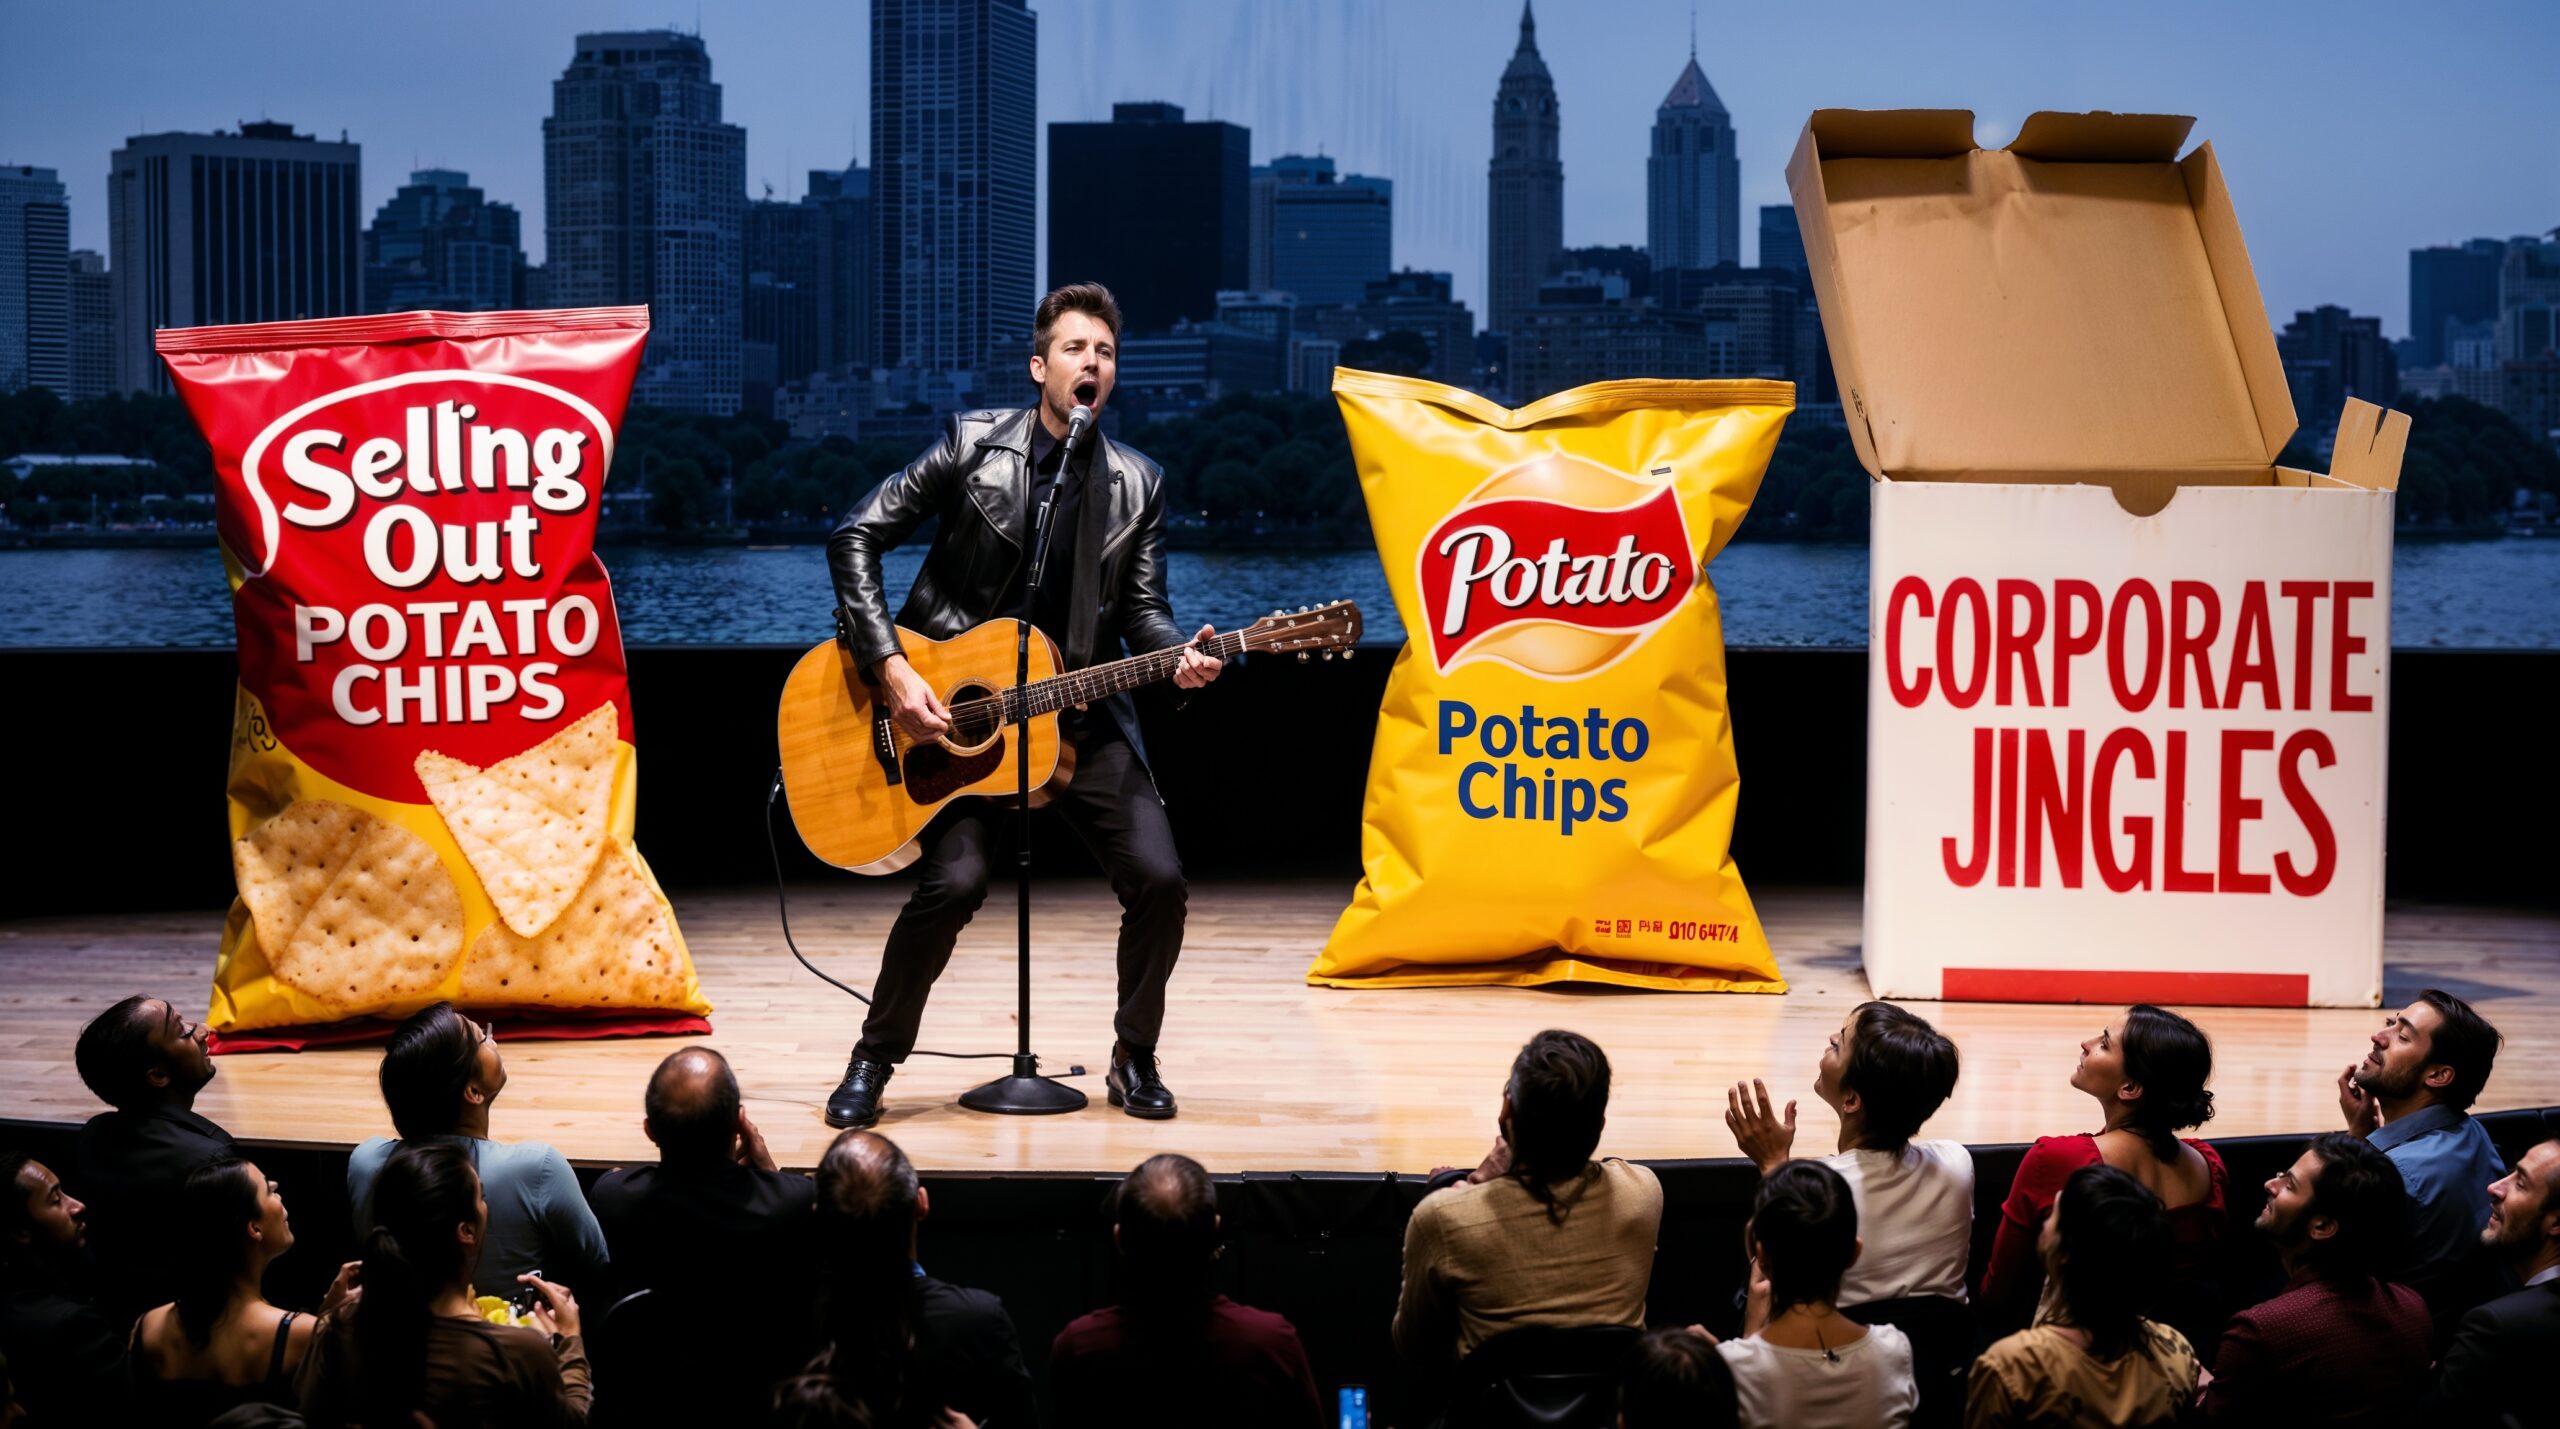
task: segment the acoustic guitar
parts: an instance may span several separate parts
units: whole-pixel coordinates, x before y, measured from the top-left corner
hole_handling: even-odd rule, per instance
[[[918,836],[937,811],[960,796],[1023,797],[1013,745],[1017,719],[1027,712],[1031,800],[1072,775],[1072,750],[1060,737],[1057,712],[1173,676],[1186,645],[1062,673],[1056,644],[1036,628],[1031,634],[1029,683],[1015,686],[1017,620],[1000,618],[941,642],[899,629],[903,653],[951,714],[952,727],[942,736],[918,741],[896,726],[839,641],[817,645],[800,659],[783,687],[777,733],[791,819],[810,850],[828,863],[867,875],[894,872],[919,857]],[[1216,635],[1196,648],[1222,661],[1250,651],[1349,657],[1363,626],[1357,603],[1346,600],[1262,618],[1244,630]]]

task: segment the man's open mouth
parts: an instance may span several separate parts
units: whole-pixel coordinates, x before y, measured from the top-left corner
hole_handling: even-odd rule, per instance
[[[1097,384],[1090,380],[1080,382],[1075,386],[1073,394],[1077,403],[1089,406],[1095,400],[1098,390]]]

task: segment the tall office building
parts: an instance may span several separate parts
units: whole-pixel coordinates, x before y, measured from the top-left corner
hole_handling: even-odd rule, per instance
[[[1810,275],[1795,208],[1790,204],[1765,205],[1760,208],[1758,266],[1764,269],[1788,269],[1800,275]]]
[[[2399,371],[2390,346],[2382,337],[2379,317],[2359,317],[2334,304],[2298,312],[2278,335],[2278,347],[2302,431],[2316,442],[2331,436],[2345,399],[2351,397],[2388,406],[2399,393]]]
[[[739,408],[744,271],[744,130],[722,121],[722,93],[700,36],[661,30],[580,34],[570,63],[553,86],[553,113],[544,120],[547,299],[555,307],[648,304],[652,329],[634,401],[709,416],[734,414]]]
[[[820,364],[828,368],[873,363],[877,314],[871,296],[874,278],[872,201],[869,171],[856,162],[841,171],[811,170],[803,204],[820,210],[824,217],[824,262],[819,299]]]
[[[1502,76],[1493,105],[1493,153],[1489,173],[1488,277],[1486,319],[1491,330],[1510,333],[1522,311],[1537,302],[1537,287],[1548,275],[1552,259],[1563,246],[1563,171],[1559,155],[1559,117],[1554,84],[1536,45],[1534,16],[1524,0],[1518,45]]]
[[[1220,121],[1186,121],[1181,107],[1165,103],[1118,103],[1109,122],[1053,122],[1049,127],[1048,268],[1051,286],[1090,279],[1110,287],[1131,331],[1161,332],[1178,321],[1207,322],[1216,317],[1218,292],[1244,288],[1249,274],[1248,203],[1249,129]]]
[[[520,213],[510,204],[488,202],[462,171],[431,169],[417,171],[378,211],[363,236],[365,310],[376,313],[421,310],[484,311],[523,307],[527,264],[522,245]]]
[[[783,384],[803,380],[826,365],[822,356],[823,296],[828,280],[830,214],[817,203],[759,200],[747,208],[744,309],[745,405],[749,412],[770,412],[772,390]]]
[[[1027,357],[1035,302],[1036,17],[1023,0],[872,0],[871,110],[874,301],[881,325],[875,342],[877,363],[942,371],[982,370],[991,354],[1017,341]]]
[[[1392,270],[1392,180],[1355,174],[1339,176],[1331,157],[1284,155],[1253,171],[1253,182],[1261,194],[1262,229],[1257,236],[1269,280],[1256,288],[1292,293],[1302,308],[1354,305],[1363,301],[1368,284],[1386,278]]]
[[[1697,62],[1694,51],[1657,111],[1648,166],[1648,246],[1655,268],[1711,268],[1720,263],[1738,263],[1740,190],[1734,133],[1729,116]]]
[[[349,315],[361,310],[360,145],[344,140],[323,143],[278,121],[244,122],[235,133],[167,133],[133,137],[112,154],[109,180],[110,280],[113,297],[118,391],[171,391],[152,341],[156,329]]]
[[[66,194],[53,169],[14,165],[0,168],[0,392],[41,385],[67,397],[71,386],[68,290],[68,208]]]
[[[2431,367],[2449,361],[2446,326],[2494,320],[2497,315],[2500,271],[2507,245],[2502,240],[2482,238],[2455,247],[2443,246],[2412,250],[2409,255],[2409,337],[2414,367]]]
[[[102,397],[115,389],[115,353],[110,280],[104,256],[92,250],[72,250],[66,263],[70,324],[70,381],[65,400],[77,402]]]
[[[2542,362],[2560,358],[2560,230],[2549,235],[2517,237],[2504,245],[2498,292],[2499,357],[2505,362]]]

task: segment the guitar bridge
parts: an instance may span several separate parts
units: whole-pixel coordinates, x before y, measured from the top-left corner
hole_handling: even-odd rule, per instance
[[[875,717],[873,722],[874,752],[884,771],[885,782],[893,787],[903,782],[901,766],[895,746],[894,727],[891,718],[884,714]]]

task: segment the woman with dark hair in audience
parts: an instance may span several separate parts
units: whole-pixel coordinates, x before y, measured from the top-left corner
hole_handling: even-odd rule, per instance
[[[419,1412],[438,1425],[551,1426],[583,1424],[593,1397],[577,1302],[565,1286],[529,1273],[519,1278],[538,1298],[525,1324],[500,1326],[486,1319],[475,1303],[474,1276],[490,1223],[490,1209],[468,1153],[461,1147],[433,1142],[402,1147],[384,1162],[374,1186],[374,1223],[363,1239],[362,1292],[353,1314],[325,1319],[313,1345],[302,1383],[302,1411],[314,1425],[409,1429]]]
[[[2202,1370],[2191,1347],[2179,1331],[2146,1318],[2143,1313],[2170,1277],[2172,1231],[2157,1197],[2133,1176],[2110,1165],[2089,1165],[2069,1176],[2038,1232],[2038,1254],[2055,1293],[2049,1315],[2032,1328],[2002,1338],[1979,1357],[1972,1368],[1965,1420],[1967,1429],[2009,1429],[2013,1426],[2142,1426],[2175,1423],[2192,1404]]]
[[[2137,1004],[2083,1043],[2069,1085],[2099,1102],[2104,1126],[2094,1134],[2039,1138],[2021,1161],[2007,1196],[1982,1286],[1983,1315],[1996,1332],[2050,1313],[2057,1291],[2039,1260],[2039,1227],[2068,1179],[2083,1167],[2105,1164],[2129,1175],[2167,1209],[2170,1302],[2160,1307],[2160,1316],[2198,1344],[2217,1340],[2224,1315],[2221,1292],[2223,1249],[2229,1231],[2224,1163],[2210,1143],[2174,1134],[2212,1119],[2212,1048],[2204,1033],[2183,1017],[2150,1004]]]
[[[477,1285],[479,1293],[513,1297],[522,1274],[539,1273],[571,1285],[605,1285],[608,1252],[603,1233],[565,1156],[545,1143],[490,1140],[491,1108],[508,1081],[491,1023],[477,1022],[448,1003],[437,1003],[401,1022],[387,1041],[379,1071],[381,1092],[398,1135],[366,1139],[350,1154],[347,1176],[354,1229],[360,1238],[377,1220],[371,1201],[375,1179],[391,1155],[412,1144],[444,1144],[464,1150],[488,1201],[489,1225],[478,1256]]]
[[[1909,1341],[1891,1324],[1864,1325],[1841,1314],[1836,1305],[1842,1279],[1860,1253],[1856,1201],[1841,1174],[1818,1161],[1793,1160],[1777,1168],[1760,1182],[1746,1236],[1752,1267],[1742,1338],[1717,1345],[1733,1377],[1743,1425],[1781,1429],[1865,1429],[1865,1425],[1895,1429],[1908,1424],[1918,1400]]]
[[[140,1417],[153,1424],[197,1426],[245,1403],[295,1404],[295,1376],[304,1361],[319,1319],[335,1313],[350,1295],[355,1265],[342,1266],[316,1316],[280,1310],[262,1298],[267,1267],[295,1244],[287,1210],[277,1187],[253,1162],[224,1156],[197,1167],[183,1184],[167,1239],[173,1262],[166,1269],[177,1299],[143,1314],[133,1329],[130,1352]]]
[[[1630,1350],[1619,1380],[1617,1429],[1737,1429],[1740,1423],[1733,1377],[1710,1337],[1684,1329],[1662,1329],[1644,1334]]]

